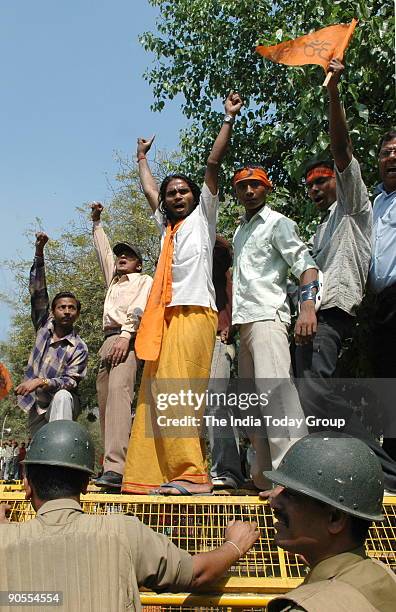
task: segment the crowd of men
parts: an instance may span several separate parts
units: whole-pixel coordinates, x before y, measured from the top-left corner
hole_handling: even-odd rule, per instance
[[[395,303],[396,130],[386,133],[379,144],[380,187],[372,209],[352,146],[337,86],[344,66],[336,59],[328,66],[332,76],[328,84],[330,141],[333,160],[316,162],[304,174],[309,196],[323,214],[310,249],[301,240],[295,222],[270,208],[266,201],[273,186],[264,168],[253,162],[235,172],[232,187],[246,212],[235,232],[233,248],[216,233],[219,169],[231,138],[233,124],[243,104],[239,95],[231,91],[225,103],[225,118],[208,158],[202,190],[185,174],[170,175],[158,187],[146,159],[153,140],[138,139],[137,158],[142,186],[161,234],[161,252],[153,280],[142,272],[143,259],[139,249],[127,241],[111,247],[100,222],[102,204],[92,203],[93,239],[107,288],[103,314],[104,341],[101,348],[97,387],[104,452],[104,470],[96,485],[107,488],[122,488],[123,492],[183,495],[210,494],[213,486],[235,488],[244,485],[232,420],[225,418],[226,436],[221,435],[216,419],[230,416],[230,406],[203,402],[193,408],[194,418],[181,410],[181,403],[168,401],[167,416],[171,421],[186,415],[190,419],[178,435],[160,428],[158,398],[178,388],[197,396],[208,388],[217,391],[227,384],[234,355],[234,333],[239,330],[238,376],[254,383],[259,397],[266,395],[271,380],[271,402],[250,406],[249,417],[269,417],[268,409],[282,426],[264,418],[262,426],[247,430],[255,455],[254,483],[270,503],[275,517],[275,543],[289,552],[301,555],[310,569],[302,586],[269,603],[270,611],[358,610],[392,612],[396,598],[396,576],[384,565],[366,556],[363,547],[372,521],[381,521],[384,487],[396,491],[395,439],[386,436],[382,446],[368,432],[329,382],[334,377],[343,340],[350,334],[368,282],[376,295],[375,350],[377,376],[395,377],[396,308]],[[85,428],[74,422],[81,410],[78,387],[87,370],[87,347],[74,328],[82,306],[73,292],[60,292],[49,302],[45,276],[44,250],[48,237],[39,232],[30,280],[32,318],[37,334],[24,379],[16,389],[19,406],[27,412],[32,441],[24,459],[24,489],[38,516],[24,523],[9,523],[5,506],[0,507],[0,550],[8,562],[0,568],[0,591],[61,593],[64,610],[140,610],[138,588],[197,591],[218,579],[254,545],[260,535],[256,524],[230,521],[220,548],[191,556],[132,517],[120,515],[84,515],[79,500],[94,472],[94,446]],[[291,319],[287,291],[289,271],[299,283],[299,307],[294,332],[296,347],[295,361],[298,389],[293,382],[288,336]],[[309,433],[304,416],[328,417],[334,414],[346,417],[342,430]],[[212,463],[211,479],[207,473],[201,423],[205,411],[217,418],[208,426]],[[138,360],[145,362],[134,419],[131,412]]]
[[[22,462],[25,458],[26,452],[26,442],[17,443],[19,442],[13,438],[8,440],[4,440],[0,446],[0,480],[19,480],[22,478],[23,468]]]
[[[170,389],[169,380],[188,382],[190,391],[198,394],[208,387],[217,390],[228,380],[234,352],[234,332],[239,331],[238,375],[240,379],[254,381],[258,395],[265,394],[271,381],[270,421],[246,431],[255,453],[254,484],[260,490],[270,485],[262,473],[277,468],[291,446],[309,432],[305,417],[312,415],[319,430],[321,421],[334,415],[344,416],[343,432],[364,440],[381,461],[386,489],[396,492],[396,460],[395,439],[385,433],[383,445],[370,435],[342,395],[336,393],[332,384],[343,341],[351,335],[368,282],[377,299],[373,355],[377,377],[395,377],[396,313],[394,295],[396,285],[395,232],[396,198],[396,131],[388,131],[379,144],[380,185],[372,208],[358,162],[353,156],[352,145],[337,86],[344,66],[334,58],[328,67],[333,76],[328,83],[330,148],[333,158],[307,166],[305,177],[308,194],[322,216],[310,248],[300,238],[296,223],[268,206],[266,198],[274,187],[263,167],[253,162],[234,172],[233,191],[246,212],[236,230],[232,247],[216,233],[219,167],[231,140],[232,126],[243,104],[239,94],[231,92],[225,103],[225,118],[207,161],[203,189],[183,174],[169,175],[159,187],[152,174],[146,156],[154,140],[138,139],[137,159],[142,187],[161,234],[161,251],[154,279],[142,272],[143,260],[140,249],[126,241],[111,247],[100,221],[103,205],[92,203],[93,240],[107,288],[103,314],[103,333],[97,391],[104,450],[103,474],[95,484],[132,493],[207,494],[215,487],[236,489],[245,485],[240,465],[237,440],[227,406],[199,404],[184,430],[170,432],[159,426],[157,396]],[[55,295],[50,306],[45,278],[44,249],[48,236],[39,232],[30,280],[32,318],[37,334],[24,379],[16,390],[20,407],[27,412],[31,436],[49,421],[76,419],[81,409],[77,387],[87,371],[87,346],[74,329],[82,306],[74,294],[66,291]],[[293,380],[288,335],[291,317],[287,288],[289,273],[299,282],[298,314],[294,329],[296,386]],[[207,471],[201,424],[205,410],[217,418],[209,423],[209,438],[212,456],[211,479]],[[131,413],[138,360],[145,362],[134,420]],[[181,418],[181,405],[168,405],[166,416],[171,420]],[[266,407],[251,405],[249,416],[267,417]],[[224,412],[228,413],[223,430],[215,424]]]

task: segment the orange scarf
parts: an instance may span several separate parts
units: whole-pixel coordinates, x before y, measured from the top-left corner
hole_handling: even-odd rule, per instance
[[[153,283],[144,314],[143,314],[137,335],[135,345],[135,350],[138,357],[143,360],[150,361],[154,361],[158,359],[160,352],[162,341],[165,309],[172,299],[172,265],[174,245],[174,237],[177,231],[184,219],[176,223],[172,228],[170,224],[166,228],[166,233],[158,264],[156,270]]]

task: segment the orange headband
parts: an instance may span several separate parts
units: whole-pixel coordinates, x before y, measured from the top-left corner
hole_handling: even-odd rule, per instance
[[[273,187],[272,183],[269,179],[267,173],[261,168],[251,168],[247,167],[237,171],[234,175],[233,180],[233,186],[235,187],[238,182],[246,180],[255,180],[259,181],[271,190]]]
[[[318,166],[309,171],[306,177],[306,182],[308,182],[315,179],[315,178],[326,177],[330,177],[335,178],[335,171],[330,168],[323,166]]]

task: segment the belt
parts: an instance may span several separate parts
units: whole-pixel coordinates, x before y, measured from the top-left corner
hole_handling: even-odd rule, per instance
[[[121,332],[121,328],[111,328],[104,330],[104,337],[107,338],[114,335],[119,335]]]

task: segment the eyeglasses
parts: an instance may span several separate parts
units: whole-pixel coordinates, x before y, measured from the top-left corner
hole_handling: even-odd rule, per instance
[[[391,157],[392,153],[396,155],[396,146],[390,146],[386,148],[382,148],[380,151],[379,156],[380,159],[385,159]]]

